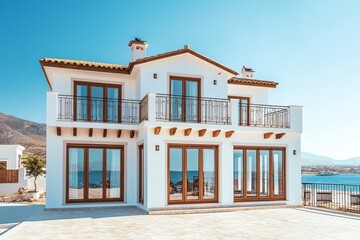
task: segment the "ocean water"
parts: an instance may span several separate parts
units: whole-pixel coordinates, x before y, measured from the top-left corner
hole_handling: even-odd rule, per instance
[[[339,174],[341,175],[327,176],[305,175],[302,175],[302,183],[318,183],[337,184],[343,184],[360,185],[360,174]]]

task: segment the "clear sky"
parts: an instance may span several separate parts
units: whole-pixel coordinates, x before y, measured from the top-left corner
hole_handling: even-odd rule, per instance
[[[360,17],[360,0],[297,0],[199,1],[89,1],[62,0],[54,1],[0,0],[0,112],[39,122],[45,122],[45,113],[46,93],[49,89],[39,64],[38,60],[44,57],[52,57],[116,63],[127,65],[130,57],[128,42],[136,36],[148,41],[149,45],[147,54],[152,55],[181,48],[187,43],[191,48],[236,70],[240,71],[243,64],[256,70],[255,78],[279,81],[279,87],[270,94],[269,104],[287,105],[295,104],[304,106],[304,132],[302,140],[302,150],[322,155],[343,159],[360,155]]]

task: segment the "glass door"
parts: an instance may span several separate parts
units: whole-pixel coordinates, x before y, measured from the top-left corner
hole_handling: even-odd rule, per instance
[[[104,87],[100,86],[90,86],[91,96],[91,121],[99,122],[103,122],[104,112]]]
[[[171,121],[196,122],[200,121],[199,107],[200,97],[200,89],[199,85],[200,83],[199,79],[178,78],[173,77],[170,81],[170,117]]]
[[[106,108],[107,112],[107,121],[110,122],[120,122],[119,114],[120,108],[120,89],[117,87],[107,87],[107,99],[106,97],[107,104]]]
[[[75,96],[76,94],[75,101],[75,108],[74,108],[76,112],[74,114],[75,119],[73,120],[82,121],[88,121],[88,90],[87,85],[77,85],[75,89],[76,89],[76,91]]]

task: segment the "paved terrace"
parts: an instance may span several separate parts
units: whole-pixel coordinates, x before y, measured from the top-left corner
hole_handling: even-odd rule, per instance
[[[135,207],[119,208],[110,208],[62,211],[44,211],[43,205],[2,204],[0,208],[0,229],[4,228],[0,239],[92,239],[96,238],[107,239],[230,239],[353,239],[360,239],[360,216],[353,215],[337,214],[305,208],[287,208],[252,210],[247,210],[232,212],[197,214],[167,215],[147,215],[141,210]]]

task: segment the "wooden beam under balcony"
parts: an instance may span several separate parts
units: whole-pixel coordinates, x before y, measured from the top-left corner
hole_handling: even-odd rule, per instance
[[[120,138],[122,133],[122,130],[117,130],[117,138]]]
[[[188,128],[184,130],[184,136],[189,136],[192,130],[192,128]]]
[[[276,139],[280,139],[287,133],[279,133],[277,134],[276,135]]]
[[[269,139],[273,134],[273,132],[267,132],[269,133],[264,133],[264,139]]]
[[[61,136],[61,127],[58,127],[56,128],[57,136]]]
[[[161,129],[160,125],[159,127],[155,127],[154,132],[155,135],[159,135],[161,130]]]
[[[136,131],[132,130],[130,132],[130,138],[134,138],[135,134],[135,132]]]
[[[207,130],[208,129],[201,129],[200,131],[199,129],[198,135],[199,133],[199,137],[200,137],[204,136]]]
[[[107,129],[103,129],[103,137],[106,138],[107,136]]]
[[[169,130],[170,135],[175,135],[176,131],[177,131],[177,127],[174,127]]]
[[[221,131],[222,130],[217,130],[213,131],[213,137],[218,137]]]
[[[93,135],[93,128],[89,128],[89,137],[92,137]]]
[[[73,136],[77,136],[77,128],[73,128]]]
[[[228,138],[229,138],[233,135],[234,131],[228,131],[225,133],[225,137]]]

